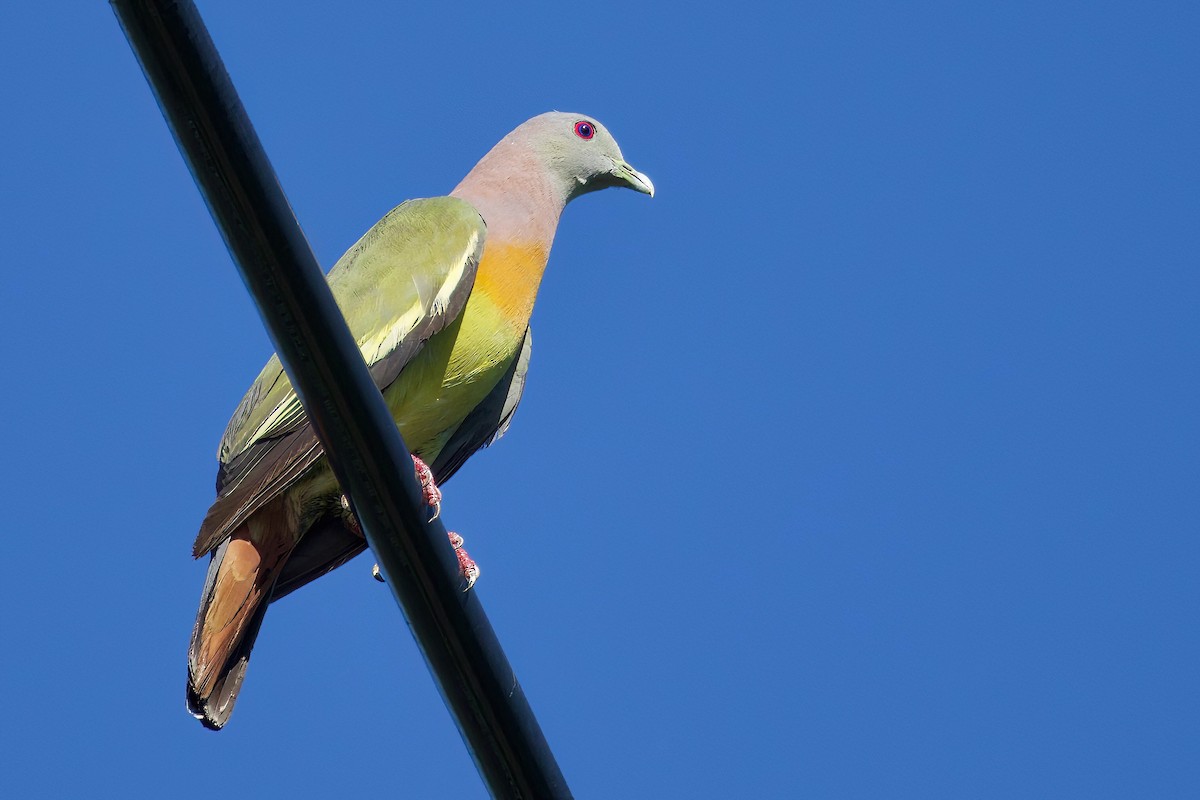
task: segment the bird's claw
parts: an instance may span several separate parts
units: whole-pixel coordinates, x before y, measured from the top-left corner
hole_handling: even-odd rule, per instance
[[[460,574],[466,582],[464,592],[469,591],[477,580],[480,574],[480,570],[477,564],[467,553],[463,547],[464,539],[455,532],[448,532],[449,541],[454,549],[459,565]]]
[[[436,483],[431,470],[419,457],[412,455],[412,459],[417,477],[421,485],[424,499],[426,504],[434,508],[434,515],[429,519],[430,523],[440,517],[440,510],[442,494]]]
[[[430,523],[440,517],[442,493],[436,485],[431,469],[418,457],[413,454],[412,459],[417,478],[420,482],[425,502],[434,509],[433,516],[429,519]],[[463,538],[456,533],[449,531],[448,536],[457,558],[460,574],[466,582],[465,591],[471,590],[480,575],[479,567],[463,548]],[[372,576],[382,582],[384,578],[377,564],[372,567]],[[349,510],[348,502],[344,495],[342,499],[343,506]]]

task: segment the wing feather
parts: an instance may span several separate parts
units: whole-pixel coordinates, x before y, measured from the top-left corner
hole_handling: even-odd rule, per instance
[[[405,202],[385,215],[338,261],[328,275],[328,282],[380,390],[391,384],[427,340],[455,320],[467,302],[484,245],[485,224],[473,207],[458,198],[443,197]],[[205,518],[193,549],[197,556],[212,549],[248,517],[288,487],[323,456],[321,448],[278,357],[272,356],[233,414],[218,449],[217,497]]]

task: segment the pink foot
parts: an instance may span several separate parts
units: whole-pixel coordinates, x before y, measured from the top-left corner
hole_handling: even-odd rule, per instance
[[[435,482],[431,469],[417,456],[413,455],[412,457],[417,477],[420,482],[426,504],[434,508],[434,513],[429,522],[437,519],[440,515],[440,506],[442,495]]]
[[[430,468],[419,457],[411,455],[418,480],[420,481],[425,502],[435,509],[430,521],[437,519],[440,514],[440,503],[443,495],[437,486]],[[463,548],[463,538],[456,533],[449,531],[448,536],[458,560],[460,573],[466,582],[465,591],[471,589],[481,573],[479,567]],[[353,514],[348,514],[353,530],[361,536],[361,531]],[[384,580],[377,564],[372,569],[373,577],[382,582]],[[348,501],[343,494],[342,504],[346,511],[350,510]]]
[[[467,553],[463,547],[463,538],[456,533],[448,532],[450,542],[454,549],[459,563],[460,573],[467,583],[464,591],[470,590],[480,575],[480,570],[476,563]]]

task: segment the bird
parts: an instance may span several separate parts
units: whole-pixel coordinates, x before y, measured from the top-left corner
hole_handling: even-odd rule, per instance
[[[384,215],[333,266],[326,279],[415,463],[428,503],[438,506],[441,485],[475,452],[497,441],[508,429],[524,389],[532,344],[530,319],[562,210],[575,197],[609,187],[624,187],[653,197],[654,183],[625,160],[615,139],[593,116],[554,111],[530,118],[500,140],[447,196],[405,201]],[[187,708],[206,727],[218,731],[228,722],[244,679],[250,654],[269,604],[347,562],[367,546],[278,356],[273,355],[236,408],[218,447],[217,495],[204,518],[193,547],[193,557],[210,559],[188,651]],[[452,536],[469,589],[479,571]]]

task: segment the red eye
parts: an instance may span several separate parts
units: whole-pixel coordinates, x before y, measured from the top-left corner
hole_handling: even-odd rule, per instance
[[[595,134],[595,130],[593,124],[587,121],[582,120],[575,123],[574,130],[579,137],[585,140],[589,140],[593,138]]]

